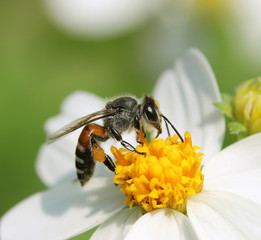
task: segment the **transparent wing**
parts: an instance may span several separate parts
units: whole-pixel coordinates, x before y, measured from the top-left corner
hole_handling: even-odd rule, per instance
[[[49,144],[68,134],[76,130],[81,127],[90,123],[110,116],[114,116],[116,114],[117,110],[115,109],[104,109],[100,111],[98,111],[80,118],[66,125],[49,136],[47,140]]]

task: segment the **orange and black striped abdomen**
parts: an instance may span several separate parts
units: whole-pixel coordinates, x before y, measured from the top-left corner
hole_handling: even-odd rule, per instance
[[[103,162],[105,161],[105,155],[104,151],[97,142],[97,140],[102,141],[107,140],[105,128],[101,126],[96,124],[90,124],[85,126],[81,133],[79,137],[78,142],[76,149],[76,163],[77,175],[80,182],[82,186],[88,182],[94,173],[96,161]]]

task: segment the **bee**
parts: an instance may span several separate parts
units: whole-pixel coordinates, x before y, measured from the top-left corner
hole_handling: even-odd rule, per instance
[[[183,142],[183,139],[172,123],[160,112],[157,102],[151,96],[144,96],[140,101],[134,97],[130,96],[123,96],[107,102],[104,109],[80,118],[70,123],[54,133],[48,139],[49,143],[53,142],[67,134],[83,126],[84,127],[79,137],[75,153],[76,155],[75,163],[79,182],[80,182],[83,187],[90,179],[94,173],[96,161],[103,163],[110,171],[115,172],[116,167],[109,155],[105,154],[104,150],[101,148],[100,143],[112,138],[121,143],[122,146],[128,150],[140,154],[146,155],[145,153],[137,151],[133,145],[122,139],[122,132],[136,130],[136,142],[142,144],[146,137],[145,130],[150,132],[155,128],[157,131],[157,138],[162,132],[162,128],[161,123],[163,118],[169,135],[170,136],[168,125],[169,124]],[[93,122],[103,118],[103,125],[99,125]]]

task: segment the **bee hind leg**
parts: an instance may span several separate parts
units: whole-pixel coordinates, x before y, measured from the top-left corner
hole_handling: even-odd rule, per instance
[[[91,139],[93,155],[94,159],[98,161],[103,163],[110,171],[115,172],[115,169],[116,167],[113,161],[110,157],[109,155],[105,154],[104,150],[102,149],[96,140],[97,135],[92,135],[92,141]],[[98,138],[100,138],[99,135]]]
[[[116,167],[113,161],[110,157],[111,156],[107,155],[105,157],[105,161],[103,162],[104,164],[110,171],[115,172]]]

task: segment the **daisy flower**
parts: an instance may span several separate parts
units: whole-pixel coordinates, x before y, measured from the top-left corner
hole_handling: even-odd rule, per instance
[[[44,145],[41,149],[37,163],[37,168],[41,178],[51,188],[45,191],[37,193],[21,202],[3,216],[0,223],[0,239],[63,239],[72,237],[99,225],[91,239],[121,239],[207,239],[258,239],[261,233],[260,227],[261,206],[260,208],[261,195],[258,189],[261,183],[261,155],[260,146],[261,135],[257,134],[236,143],[220,152],[224,133],[224,120],[222,116],[213,106],[213,102],[220,101],[220,94],[212,71],[206,59],[198,50],[192,49],[181,59],[177,61],[174,69],[164,72],[157,84],[154,93],[155,98],[159,100],[162,112],[169,117],[181,133],[185,133],[185,139],[184,144],[173,137],[166,140],[171,148],[179,149],[179,153],[188,155],[186,167],[190,170],[191,180],[182,175],[183,183],[193,187],[187,191],[181,191],[180,198],[181,208],[173,200],[162,201],[163,208],[157,207],[159,203],[154,201],[155,208],[151,209],[142,206],[135,202],[131,209],[127,206],[133,199],[124,204],[126,197],[120,190],[124,190],[124,182],[118,182],[121,186],[116,187],[113,181],[122,181],[121,175],[124,171],[117,170],[115,177],[105,171],[97,164],[97,170],[94,176],[86,186],[82,188],[79,183],[70,181],[75,178],[74,159],[70,150],[76,146],[76,140],[72,141],[73,134],[52,145]],[[79,114],[89,114],[77,111],[88,106],[92,112],[104,102],[95,96],[78,92],[69,97],[62,106],[62,113],[48,122],[46,126],[48,131],[54,130],[70,121]],[[155,150],[154,157],[160,150],[158,140],[163,148],[167,147],[163,139],[152,140],[149,151]],[[128,160],[126,156],[114,147],[112,151],[117,159],[117,167],[123,168],[119,162]],[[149,196],[156,200],[156,193],[154,189]],[[200,146],[205,158],[198,152],[196,145]],[[182,204],[182,197],[191,193]],[[167,179],[167,172],[163,171],[162,176]],[[191,135],[184,130],[191,132],[193,140],[193,146],[191,140]],[[169,154],[173,151],[165,150],[165,154]],[[156,175],[159,168],[153,168]],[[150,183],[153,189],[157,184]],[[199,164],[204,163],[202,171]],[[129,160],[134,161],[134,157],[130,156]],[[165,207],[166,202],[173,202]],[[164,187],[162,193],[166,194]],[[170,156],[164,156],[166,160]]]
[[[66,32],[67,32],[76,36],[92,38],[108,38],[123,34],[145,23],[154,16],[164,3],[166,1],[158,0],[146,0],[142,1],[136,0],[127,0],[123,1],[117,0],[98,0],[100,1],[92,0],[58,0],[54,1],[50,0],[44,0],[43,2],[47,14],[52,21],[59,27]]]
[[[248,57],[251,62],[250,67],[252,65],[256,65],[259,67],[261,59],[260,57],[261,55],[260,43],[261,39],[261,27],[260,29],[261,19],[260,11],[261,5],[261,1],[257,0],[251,0],[247,1],[241,0],[233,0],[228,2],[230,9],[232,17],[230,24],[227,24],[228,33],[233,35],[231,39],[232,43],[232,47],[234,46],[238,48],[239,46],[243,51],[247,58]],[[238,41],[235,41],[235,34],[237,37]],[[244,59],[244,62],[247,63],[248,61]],[[238,42],[238,44],[234,43]]]
[[[146,37],[150,40],[149,44],[145,39],[145,46],[151,44],[151,39],[155,39],[156,45],[160,41],[165,54],[171,58],[173,44],[174,42],[182,52],[191,42],[193,38],[193,44],[198,43],[198,44],[205,43],[205,39],[210,37],[204,31],[204,25],[202,29],[201,17],[209,21],[216,18],[230,39],[232,48],[236,47],[237,52],[239,47],[241,50],[241,58],[248,57],[251,61],[252,65],[260,62],[260,49],[259,45],[261,37],[260,18],[260,12],[261,2],[258,0],[234,0],[230,1],[218,0],[191,0],[187,1],[173,0],[145,0],[141,1],[135,0],[124,0],[126,1],[114,0],[99,1],[91,0],[58,0],[54,1],[50,0],[43,0],[43,6],[47,16],[58,27],[62,30],[72,35],[85,38],[98,39],[110,38],[128,33],[134,29],[140,27],[154,18],[156,20],[156,29]],[[196,41],[194,33],[196,29],[199,33]],[[146,51],[152,51],[155,46],[153,45]],[[162,57],[162,48],[160,53],[153,53]],[[158,29],[157,24],[160,25]]]

